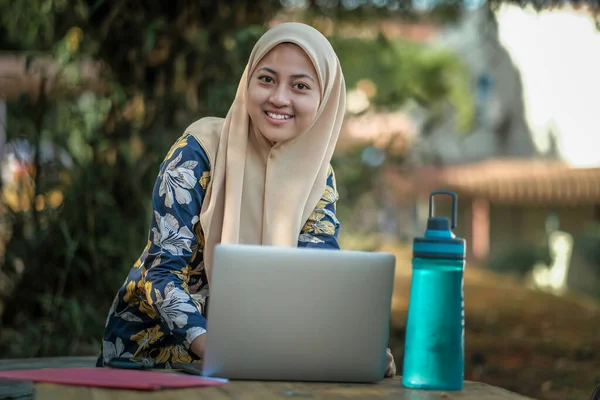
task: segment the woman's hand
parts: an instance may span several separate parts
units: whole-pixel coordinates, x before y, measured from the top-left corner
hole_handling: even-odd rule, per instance
[[[201,334],[193,340],[190,346],[190,350],[200,358],[203,359],[204,353],[205,348],[206,334]]]
[[[386,350],[387,361],[386,365],[387,365],[384,377],[389,378],[394,377],[396,374],[396,368],[393,355],[392,355],[391,351],[388,347]]]

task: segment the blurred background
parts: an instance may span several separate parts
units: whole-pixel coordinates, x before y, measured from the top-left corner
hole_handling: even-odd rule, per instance
[[[347,114],[333,162],[341,198],[338,205],[343,248],[394,252],[398,258],[390,342],[401,374],[405,321],[410,281],[412,237],[424,235],[429,192],[446,188],[459,193],[457,235],[467,239],[466,302],[466,379],[483,381],[540,399],[586,399],[600,379],[600,121],[597,114],[600,92],[600,17],[592,3],[575,6],[564,2],[387,0],[302,0],[210,1],[0,0],[0,358],[97,355],[107,312],[114,295],[146,243],[151,212],[150,196],[160,161],[188,124],[204,116],[225,116],[251,49],[264,30],[283,21],[301,21],[316,27],[330,39],[342,63],[348,89]],[[441,198],[435,213],[449,216],[449,205]]]

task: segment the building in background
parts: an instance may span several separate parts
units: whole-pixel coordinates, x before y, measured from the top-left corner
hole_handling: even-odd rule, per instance
[[[597,149],[600,142],[600,120],[597,116],[597,105],[600,99],[600,36],[591,17],[584,13],[567,8],[539,13],[511,5],[504,5],[493,14],[486,6],[466,14],[459,24],[442,29],[433,45],[447,47],[459,53],[471,72],[472,83],[476,101],[477,119],[474,131],[467,134],[459,132],[453,119],[449,118],[420,138],[422,148],[429,162],[418,168],[412,179],[413,185],[410,193],[416,200],[414,234],[421,234],[427,215],[427,195],[430,190],[442,188],[454,190],[459,194],[459,222],[457,234],[468,239],[470,260],[480,262],[500,252],[516,251],[518,247],[548,244],[551,233],[547,230],[549,221],[554,221],[560,231],[573,235],[576,249],[578,236],[588,224],[600,223],[600,153]],[[566,281],[570,289],[597,295],[598,288],[598,272],[575,251],[572,255]],[[447,206],[441,205],[439,212],[448,212]]]

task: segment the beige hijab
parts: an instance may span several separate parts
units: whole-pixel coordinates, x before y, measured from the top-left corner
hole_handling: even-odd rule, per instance
[[[302,23],[282,23],[266,32],[255,45],[238,87],[235,99],[225,119],[205,118],[198,121],[188,128],[187,132],[193,134],[207,153],[211,163],[212,176],[201,210],[200,221],[205,237],[204,262],[209,278],[213,248],[217,243],[242,244],[257,244],[279,246],[297,246],[299,235],[309,216],[324,193],[329,165],[339,134],[345,110],[345,82],[338,58],[328,40],[316,29]],[[320,86],[321,100],[316,119],[309,129],[294,139],[271,146],[263,136],[252,128],[246,105],[249,80],[260,61],[275,46],[284,42],[293,43],[301,47],[311,60],[317,73]]]

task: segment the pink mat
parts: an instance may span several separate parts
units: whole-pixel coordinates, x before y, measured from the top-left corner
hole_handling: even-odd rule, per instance
[[[100,368],[51,368],[48,369],[0,371],[0,378],[19,381],[28,381],[69,385],[120,389],[153,390],[176,388],[184,388],[218,386],[226,383],[227,379],[210,378],[188,375],[179,375],[168,373],[122,369]]]

